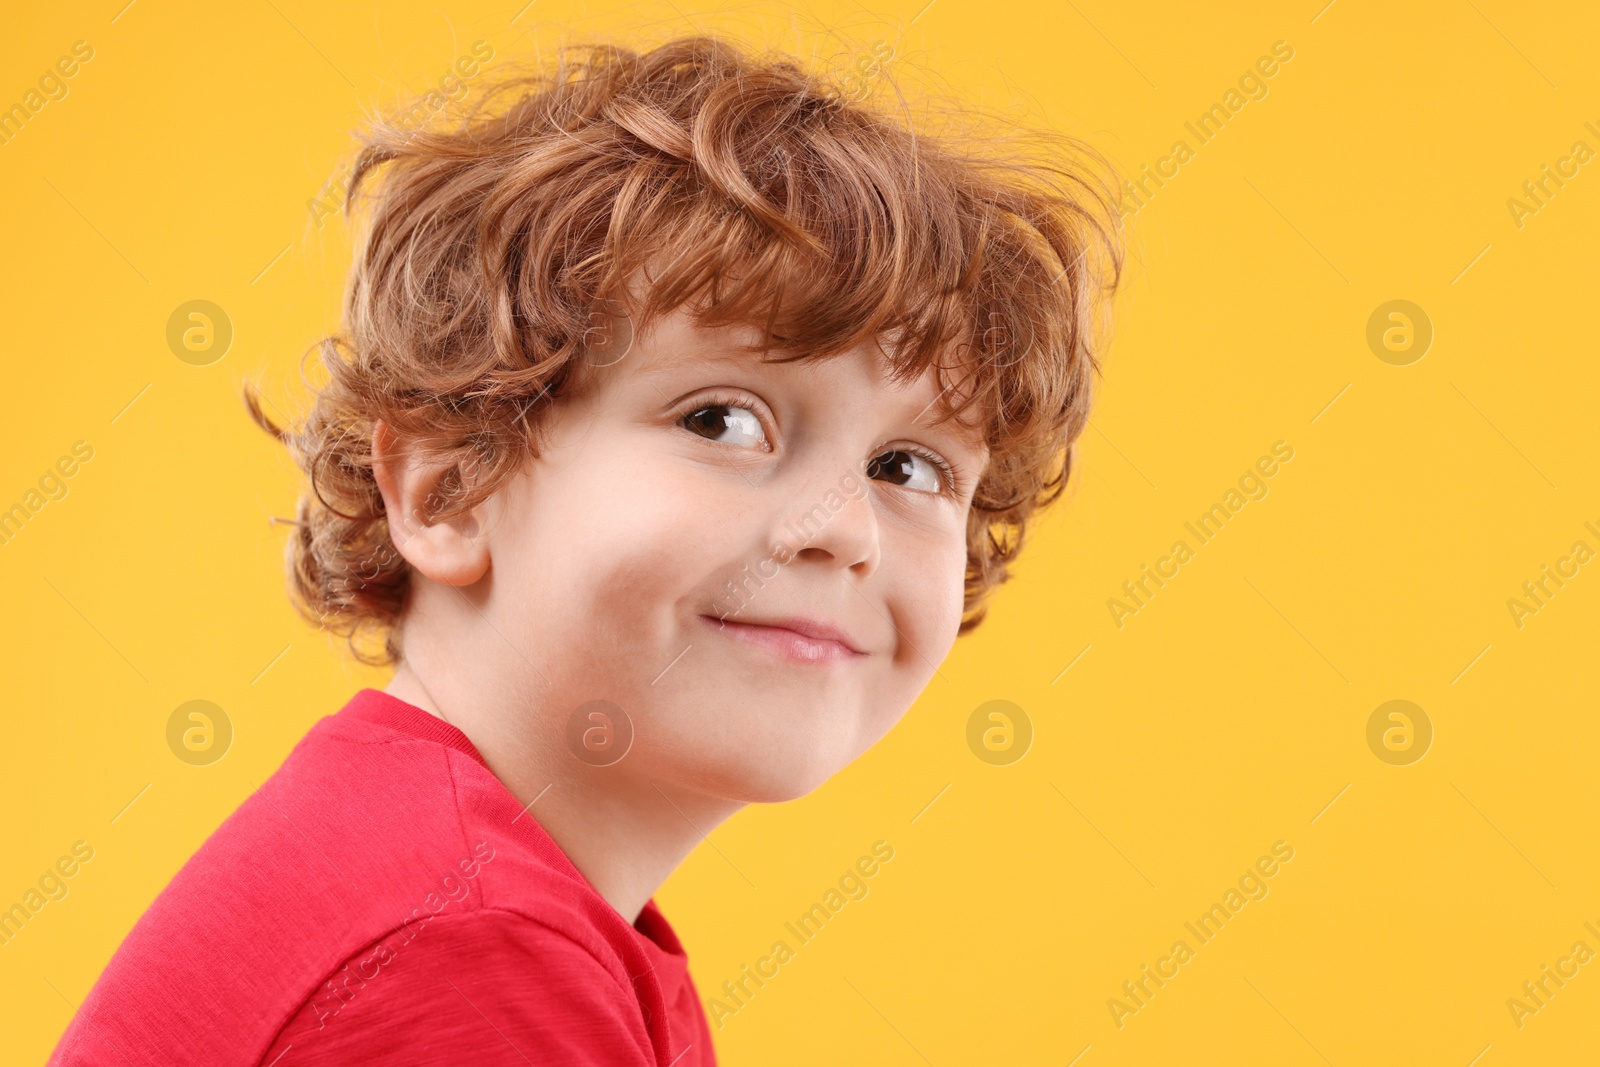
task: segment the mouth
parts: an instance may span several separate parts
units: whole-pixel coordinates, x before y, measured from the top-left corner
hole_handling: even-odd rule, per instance
[[[822,663],[854,660],[867,656],[841,636],[830,635],[828,628],[798,620],[783,620],[787,625],[776,623],[752,623],[738,622],[709,615],[699,615],[709,626],[733,640],[763,648],[782,658],[798,662]],[[807,633],[790,626],[805,626]]]

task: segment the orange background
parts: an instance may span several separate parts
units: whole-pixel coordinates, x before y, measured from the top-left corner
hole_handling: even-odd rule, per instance
[[[995,112],[1090,139],[1131,176],[1166,167],[1128,222],[1132,255],[1102,389],[1073,490],[1045,522],[986,625],[956,648],[901,726],[838,778],[801,802],[741,812],[695,852],[659,893],[707,997],[757,959],[878,840],[895,857],[715,1035],[726,1064],[1199,1063],[1523,1065],[1578,1062],[1600,1045],[1600,967],[1583,966],[1536,1012],[1516,1017],[1507,1002],[1582,941],[1600,951],[1600,865],[1594,848],[1600,564],[1561,564],[1579,540],[1600,551],[1594,325],[1600,168],[1572,148],[1600,149],[1592,5],[1251,3],[1208,11],[1185,5],[935,3],[699,6],[600,3],[327,5],[288,0],[230,6],[114,1],[18,9],[0,40],[0,106],[20,101],[78,40],[94,53],[0,150],[8,356],[0,407],[0,508],[19,503],[79,440],[94,452],[0,549],[5,702],[0,907],[19,900],[79,840],[95,854],[0,952],[6,1062],[41,1063],[122,937],[172,874],[317,720],[384,675],[355,667],[289,610],[280,557],[297,481],[287,458],[244,417],[239,381],[265,377],[275,404],[298,407],[298,355],[337,320],[348,235],[307,207],[338,172],[362,111],[429,88],[480,40],[506,59],[576,36],[724,31],[845,66],[891,42],[890,71],[910,94],[938,84]],[[174,708],[197,698],[223,707],[234,733],[225,759],[200,767],[173,758],[165,733]],[[172,311],[194,298],[217,303],[234,328],[227,354],[202,367],[178,359],[165,338]],[[995,766],[968,748],[969,717],[995,699],[1016,705],[1033,733],[1022,759]],[[1208,944],[1186,930],[1281,841],[1294,852]],[[1294,452],[1207,544],[1186,530],[1281,441]],[[1372,314],[1395,299],[1412,303],[1433,332],[1426,351],[1368,345]],[[1185,127],[1221,102],[1279,41],[1293,51],[1205,144]],[[1390,700],[1411,701],[1433,732],[1427,751],[1387,748],[1368,720]],[[1107,1004],[1181,940],[1194,954],[1131,1015]],[[1107,605],[1181,540],[1195,551],[1131,616]],[[1577,569],[1531,614],[1508,606],[1547,565]],[[1546,164],[1569,176],[1528,199]]]

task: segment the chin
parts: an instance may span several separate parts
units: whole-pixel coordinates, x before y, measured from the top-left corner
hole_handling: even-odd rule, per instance
[[[702,764],[691,772],[696,789],[746,804],[765,804],[780,803],[804,797],[823,785],[849,761],[837,753],[815,748],[806,748],[797,743],[781,747],[770,755],[756,756],[756,745],[742,751],[727,752],[724,759],[713,765]]]
[[[832,772],[825,774],[802,775],[798,774],[785,777],[765,777],[759,780],[746,781],[741,795],[735,798],[749,804],[776,804],[799,799],[815,791],[833,776]]]

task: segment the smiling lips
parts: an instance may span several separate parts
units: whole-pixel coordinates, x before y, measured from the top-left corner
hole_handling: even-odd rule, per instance
[[[836,628],[815,621],[795,617],[762,622],[738,622],[707,615],[699,616],[732,639],[763,647],[786,659],[804,662],[830,662],[855,659],[866,655],[848,636]]]

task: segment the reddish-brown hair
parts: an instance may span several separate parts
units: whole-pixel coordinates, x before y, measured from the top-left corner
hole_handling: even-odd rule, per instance
[[[456,464],[429,518],[459,513],[484,500],[538,450],[541,416],[562,397],[596,317],[649,264],[643,305],[625,307],[637,333],[677,307],[692,308],[701,325],[753,324],[791,358],[824,358],[871,339],[882,343],[896,381],[912,381],[931,368],[945,386],[938,413],[980,428],[991,456],[971,503],[962,634],[984,619],[986,592],[1006,579],[1031,517],[1063,492],[1089,408],[1105,296],[1115,287],[1123,261],[1113,173],[1081,142],[1042,130],[936,137],[785,55],[757,55],[723,38],[691,36],[639,52],[609,44],[568,47],[549,68],[502,77],[456,125],[409,129],[379,120],[361,134],[343,207],[348,218],[367,184],[374,187],[347,283],[343,331],[319,343],[328,378],[298,430],[274,424],[247,383],[244,400],[257,422],[287,444],[309,481],[287,549],[292,600],[312,620],[349,638],[356,657],[372,665],[397,662],[410,567],[393,548],[372,467],[371,432],[380,419],[415,451]],[[357,638],[368,629],[384,635],[382,653],[365,652]]]

